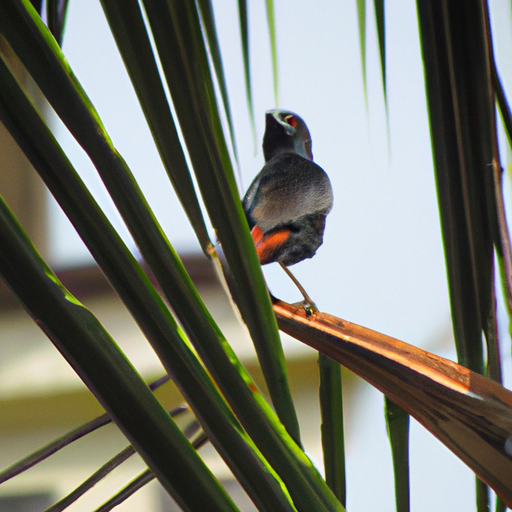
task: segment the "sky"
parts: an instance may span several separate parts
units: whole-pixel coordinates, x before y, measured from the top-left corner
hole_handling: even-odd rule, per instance
[[[263,165],[261,146],[266,110],[277,107],[295,111],[306,121],[312,135],[314,159],[330,176],[334,192],[334,207],[327,220],[324,242],[314,257],[291,268],[320,309],[432,351],[454,358],[446,276],[436,196],[415,3],[403,0],[386,3],[387,84],[388,124],[386,114],[372,6],[368,1],[367,70],[367,95],[364,91],[355,0],[316,2],[314,10],[310,1],[275,2],[279,75],[279,101],[275,104],[264,0],[249,3],[252,75],[257,138],[256,154],[247,109],[235,0],[215,0],[214,6],[234,120],[243,184],[241,195]],[[63,49],[74,71],[91,98],[115,144],[130,166],[172,243],[182,254],[200,249],[166,177],[125,72],[97,2],[74,0],[71,5]],[[76,235],[56,207],[52,207],[54,262],[61,265],[81,264],[89,258]],[[83,177],[117,227],[127,233],[89,161],[62,127],[56,126],[58,137]],[[493,20],[506,27],[496,35],[499,65],[505,79],[512,74],[512,60],[506,57],[511,43],[509,3],[496,1],[492,3]],[[353,477],[368,481],[369,473],[375,472],[376,489],[389,489],[390,482],[381,482],[380,465],[364,466],[363,456],[381,450],[382,439],[369,439],[365,444],[352,447]],[[452,455],[445,455],[446,477],[441,483],[436,509],[461,510],[471,505],[473,498],[462,492],[451,498],[452,482],[452,465],[460,469]],[[292,302],[302,299],[277,264],[264,268],[269,287],[276,296]],[[436,460],[440,445],[419,427],[413,427],[418,455],[412,459],[413,469],[420,473],[427,457]],[[349,493],[349,510],[392,510],[391,504],[382,505],[378,491],[373,499],[366,492]],[[361,427],[383,421],[377,404],[377,412],[363,412],[353,421]],[[416,499],[428,508],[428,486],[414,489]],[[380,394],[368,390],[368,402],[383,402]],[[472,475],[463,469],[461,478],[471,487]],[[423,483],[439,475],[424,472]],[[460,499],[470,499],[463,507]]]

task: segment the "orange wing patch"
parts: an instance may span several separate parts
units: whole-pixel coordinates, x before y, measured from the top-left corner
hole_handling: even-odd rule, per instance
[[[286,229],[276,231],[267,236],[265,236],[262,230],[256,225],[251,232],[253,240],[254,241],[258,257],[262,265],[274,261],[273,256],[277,249],[289,238],[291,231]]]
[[[262,241],[263,237],[263,232],[258,226],[254,226],[252,230],[251,229],[251,233],[255,246],[257,247],[260,242]]]

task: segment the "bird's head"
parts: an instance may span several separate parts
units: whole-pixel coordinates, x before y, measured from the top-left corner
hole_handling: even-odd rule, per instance
[[[313,160],[312,149],[312,143],[309,131],[303,119],[293,112],[289,111],[276,109],[277,110],[270,110],[266,112],[266,127],[263,142],[263,148],[265,161],[267,161],[280,152],[294,152],[309,160]]]

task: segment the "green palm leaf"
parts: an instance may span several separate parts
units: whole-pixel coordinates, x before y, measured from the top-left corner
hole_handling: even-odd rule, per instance
[[[177,113],[205,205],[220,241],[230,269],[238,286],[239,307],[253,339],[272,400],[280,418],[295,439],[300,440],[298,424],[285,371],[284,358],[275,320],[271,310],[270,300],[243,211],[216,109],[213,104],[214,94],[197,15],[193,8],[179,2],[169,4],[159,0],[145,5],[169,87],[174,98]],[[180,48],[180,52],[171,51],[170,48]]]
[[[274,308],[280,327],[320,351],[320,399],[325,481],[302,450],[298,423],[288,383],[276,319],[240,201],[230,155],[238,153],[211,1],[142,0],[100,0],[165,167],[205,255],[217,263],[217,249],[237,304],[253,339],[276,415],[237,358],[202,301],[184,267],[163,232],[123,158],[118,154],[97,113],[60,51],[68,0],[50,0],[46,3],[49,31],[40,20],[41,2],[6,0],[0,3],[0,30],[66,126],[91,158],[137,244],[157,285],[152,284],[89,193],[32,103],[0,58],[0,118],[62,207],[190,405],[210,439],[260,511],[342,511],[346,498],[340,361],[386,394],[386,413],[394,464],[397,511],[409,510],[408,412],[420,421],[498,493],[497,510],[512,504],[510,454],[512,395],[501,386],[497,309],[494,286],[494,254],[498,258],[508,306],[512,312],[512,269],[509,236],[505,218],[494,108],[495,95],[509,139],[512,132],[512,120],[493,57],[486,3],[418,2],[438,191],[459,365],[321,312],[307,317],[303,311],[275,300]],[[185,510],[236,510],[235,506],[97,320],[65,290],[33,248],[4,203],[0,201],[0,272],[151,468],[98,510],[109,510],[150,479],[152,471]],[[253,129],[254,124],[249,47],[249,4],[239,1],[246,92]],[[384,0],[374,0],[384,98],[388,105]],[[364,91],[367,103],[366,2],[357,0],[357,6]],[[278,72],[274,2],[266,1],[276,101]],[[489,501],[487,484],[477,483],[478,509],[487,510]],[[217,248],[210,240],[195,183],[218,240]],[[232,148],[225,141],[222,118],[226,117]],[[164,294],[177,319],[161,299],[155,286]],[[224,109],[218,107],[216,88]]]
[[[206,431],[237,475],[250,489],[256,502],[259,496],[270,503],[269,510],[276,506],[276,501],[282,506],[286,502],[279,484],[273,483],[273,472],[245,434],[201,365],[175,321],[136,262],[85,190],[78,177],[33,109],[14,82],[7,69],[0,65],[3,90],[13,94],[4,96],[0,111],[3,120],[17,138],[64,208],[76,223],[77,228],[113,283],[117,285],[117,289],[169,372],[174,376],[178,385],[199,417],[203,419]],[[263,494],[260,486],[264,481],[274,487],[274,491],[266,490]],[[32,121],[27,124],[23,123],[28,117]],[[255,457],[247,457],[251,451]],[[211,430],[206,424],[213,425]]]
[[[0,197],[0,242],[3,248],[0,255],[0,274],[17,295],[40,326],[108,412],[164,486],[184,509],[192,511],[202,507],[220,511],[237,510],[229,498],[166,412],[95,317],[66,290],[38,254],[6,205]],[[172,474],[162,468],[169,467],[169,463],[181,469]]]

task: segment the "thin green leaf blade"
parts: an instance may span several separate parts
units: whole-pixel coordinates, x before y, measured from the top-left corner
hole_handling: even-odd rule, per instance
[[[210,0],[198,0],[198,4],[201,12],[201,17],[209,47],[214,68],[226,116],[233,153],[236,162],[239,166],[239,158],[234,130],[234,126],[225,76],[223,62],[219,44],[214,16],[213,8]]]
[[[0,484],[18,475],[34,466],[72,443],[102,427],[112,422],[111,418],[105,413],[59,437],[8,467],[0,472]],[[166,382],[170,380],[170,376],[166,375],[165,376],[150,384],[149,388],[153,391]]]
[[[493,62],[492,70],[494,91],[495,91],[497,104],[499,108],[500,113],[508,140],[510,146],[512,146],[512,114],[499,73],[496,67],[496,63]]]
[[[341,503],[346,507],[346,473],[343,416],[342,387],[341,365],[323,354],[319,354],[320,388],[320,396],[322,444],[324,459],[325,476],[327,483]]]
[[[512,293],[510,285],[512,272],[510,246],[510,236],[503,205],[502,174],[497,128],[496,99],[502,93],[502,103],[508,105],[503,91],[496,91],[501,85],[496,67],[491,32],[488,6],[484,7],[483,21],[486,44],[487,63],[491,73],[491,77],[486,77],[493,107],[491,111],[491,141],[493,156],[491,185],[488,191],[488,200],[492,207],[490,214],[491,223],[494,228],[494,246],[496,258],[500,267],[505,302],[509,304],[512,299]],[[496,293],[495,265],[493,259],[491,271],[492,288],[490,302],[490,310],[483,327],[487,346],[487,359],[486,372],[487,376],[498,383],[503,384],[503,373],[501,359],[501,352]],[[480,507],[483,511],[490,501],[489,488],[484,483],[477,479],[477,501],[479,497],[479,486],[484,492],[487,491],[487,502],[483,499]],[[499,512],[506,509],[505,502],[496,494],[495,499],[495,510]],[[512,312],[509,308],[509,318]]]
[[[275,16],[274,0],[266,0],[267,19],[270,41],[272,65],[274,90],[274,98],[276,109],[279,105],[279,83],[278,66],[277,43]]]
[[[251,69],[250,62],[250,47],[249,34],[248,11],[247,0],[239,0],[238,2],[239,20],[241,39],[243,63],[244,63],[244,73],[246,93],[248,111],[252,130],[254,147],[256,152],[256,135],[254,111],[252,93]]]
[[[510,236],[505,211],[503,184],[503,171],[496,162],[493,166],[493,173],[497,220],[499,231],[499,242],[495,244],[503,292],[507,309],[509,320],[512,320],[512,254]],[[509,146],[512,146],[512,114],[496,65],[495,59],[493,59],[492,66],[492,72],[493,84],[497,103],[503,126],[508,140]]]
[[[472,122],[468,122],[464,103],[470,96],[463,88],[469,86],[469,74],[462,80],[464,70],[455,67],[455,61],[460,59],[466,48],[459,43],[460,55],[441,54],[441,45],[449,45],[447,37],[463,37],[460,20],[454,13],[434,11],[431,7],[419,2],[419,11],[422,30],[422,43],[427,72],[426,77],[429,100],[438,188],[449,277],[457,347],[461,362],[479,372],[483,371],[482,345],[481,338],[483,312],[488,310],[490,299],[490,286],[489,263],[492,253],[489,225],[482,227],[488,220],[485,204],[487,199],[485,173],[487,166],[486,162],[492,161],[492,147],[489,137],[483,145],[480,139],[482,131],[477,122],[491,124],[487,107],[487,119],[482,119],[483,113],[479,113]],[[485,111],[489,95],[479,91],[477,87],[473,94],[479,94],[481,111]],[[438,27],[443,27],[445,34]]]
[[[110,511],[125,501],[137,491],[145,485],[154,479],[154,476],[148,469],[140,474],[127,485],[96,510],[93,512],[108,512]]]
[[[47,0],[46,5],[48,24],[48,28],[55,38],[59,45],[62,45],[63,35],[64,35],[65,25],[69,0]]]
[[[357,8],[358,23],[359,33],[359,38],[361,61],[361,68],[362,74],[364,95],[366,108],[368,108],[367,82],[366,63],[366,0],[356,0]]]
[[[285,363],[277,328],[270,304],[269,296],[264,283],[252,240],[248,230],[240,199],[232,177],[232,170],[217,112],[212,102],[213,90],[210,78],[205,80],[209,75],[198,23],[194,10],[189,5],[188,18],[190,23],[188,32],[182,32],[182,36],[195,35],[194,41],[187,41],[183,38],[182,50],[192,48],[196,51],[185,60],[189,63],[202,62],[204,72],[202,77],[189,73],[194,79],[194,90],[198,91],[198,114],[206,107],[211,114],[210,123],[202,123],[203,131],[208,148],[214,173],[202,174],[202,167],[196,175],[202,187],[203,197],[220,240],[228,263],[237,283],[245,283],[239,289],[239,308],[253,338],[270,394],[279,416],[296,441],[300,440],[298,422],[286,375]],[[201,91],[202,86],[207,90]],[[217,192],[214,196],[211,191]]]
[[[382,83],[384,94],[384,98],[387,112],[387,87],[386,64],[386,48],[385,25],[385,9],[384,0],[374,0],[374,7],[378,39],[381,73]]]
[[[20,474],[41,462],[66,446],[101,427],[108,424],[112,421],[106,413],[98,417],[51,442],[8,467],[0,472],[0,484]]]
[[[113,471],[136,453],[132,446],[128,446],[122,450],[110,459],[72,491],[44,511],[47,512],[60,512],[66,509],[83,496],[98,483],[109,475]],[[174,421],[179,421],[179,428],[185,435],[195,449],[197,450],[197,444],[203,444],[207,439],[196,419],[186,404],[168,412]],[[148,470],[152,478],[155,476]]]
[[[386,58],[386,41],[385,4],[384,0],[374,0],[374,9],[376,22],[379,50],[380,64],[382,84],[386,117],[387,136],[388,144],[388,152],[391,150],[389,110],[388,106],[387,83]]]
[[[389,398],[385,396],[385,417],[392,454],[395,486],[396,512],[410,512],[410,483],[409,460],[409,415],[399,406]]]
[[[132,446],[128,446],[104,464],[76,488],[71,492],[56,502],[51,506],[47,508],[44,512],[61,512],[69,507],[84,495],[110,473],[133,455],[136,453]]]

